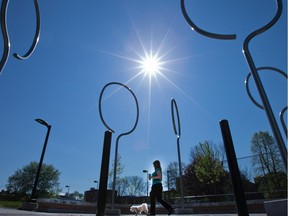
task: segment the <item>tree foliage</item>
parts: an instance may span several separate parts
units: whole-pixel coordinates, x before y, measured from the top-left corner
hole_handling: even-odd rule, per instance
[[[27,197],[32,191],[39,163],[35,162],[31,162],[31,163],[25,166],[20,169],[16,170],[14,174],[8,178],[7,190],[13,193],[17,194],[21,197]],[[51,165],[47,165],[43,163],[41,169],[35,195],[38,197],[50,197],[56,195],[59,188],[59,180],[60,172]]]
[[[138,176],[127,176],[122,179],[122,187],[123,195],[132,196],[138,196],[143,195],[146,188],[146,184],[144,183],[143,178],[142,178]]]
[[[252,165],[255,173],[259,175],[255,177],[255,182],[259,191],[264,192],[264,196],[271,198],[275,196],[279,196],[279,195],[283,197],[283,191],[287,190],[287,175],[285,172],[284,167],[277,144],[276,144],[274,139],[267,131],[265,132],[260,131],[260,132],[254,134],[251,141],[251,151],[255,156],[252,160]],[[284,192],[286,196],[288,195]]]
[[[184,173],[184,180],[185,190],[186,195],[197,195],[204,194],[206,193],[202,190],[205,188],[205,183],[200,181],[197,177],[196,175],[195,168],[196,160],[192,160],[186,167]]]
[[[270,173],[268,174],[275,173],[280,171],[284,171],[284,167],[280,157],[280,153],[277,145],[273,137],[269,135],[270,134],[266,131],[267,132],[262,132],[260,131],[259,133],[255,133],[252,138],[251,143],[251,150],[253,154],[258,155],[258,157],[253,157],[252,164],[254,168],[254,171],[258,173],[259,174]]]
[[[77,200],[83,200],[84,196],[83,194],[77,191],[72,192],[74,193],[67,194],[69,197]]]
[[[124,165],[122,163],[122,159],[120,154],[117,154],[117,158],[116,171],[116,181],[115,188],[119,188],[119,185],[123,183],[121,179],[121,177],[120,177],[123,172],[124,168]],[[108,185],[111,189],[113,185],[114,171],[114,165],[115,159],[113,159],[112,166],[110,170],[109,169],[108,178]]]
[[[258,191],[262,192],[265,198],[287,198],[287,177],[286,173],[282,172],[277,172],[279,173],[267,174],[263,176],[259,176],[255,177],[255,183],[258,190]]]
[[[180,187],[179,186],[178,181],[179,183],[179,163],[175,161],[174,162],[170,162],[164,172],[164,176],[166,176],[165,185],[166,187],[167,185],[168,190],[175,190]],[[183,162],[181,167],[183,171],[185,170],[185,166],[186,166]],[[183,176],[183,173],[182,174]],[[180,189],[179,190],[180,192]]]
[[[204,182],[209,185],[210,184],[212,184],[217,183],[221,181],[225,174],[225,172],[223,166],[222,161],[220,161],[220,154],[218,150],[210,144],[209,144],[208,140],[203,143],[199,143],[199,145],[195,147],[195,149],[192,153],[193,157],[196,162],[194,166],[195,166],[195,171],[196,175],[199,180],[199,181]]]
[[[222,161],[223,157],[220,150],[214,145],[205,140],[203,143],[199,143],[195,148],[191,150],[190,157],[191,155],[190,162],[186,168],[184,173],[185,179],[185,184],[187,184],[191,187],[187,188],[191,195],[204,194],[223,193],[226,189],[228,180],[227,173],[224,168]]]

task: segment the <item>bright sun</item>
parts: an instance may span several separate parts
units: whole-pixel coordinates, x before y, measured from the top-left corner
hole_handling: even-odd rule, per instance
[[[150,55],[149,57],[147,54],[145,58],[142,58],[141,64],[142,72],[149,76],[149,77],[156,76],[157,73],[160,73],[160,71],[162,63],[159,58],[158,59],[156,55]]]

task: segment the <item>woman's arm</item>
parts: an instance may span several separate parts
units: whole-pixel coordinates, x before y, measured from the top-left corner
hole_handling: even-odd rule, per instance
[[[154,175],[152,178],[157,179],[162,179],[162,172],[158,170],[155,177]]]

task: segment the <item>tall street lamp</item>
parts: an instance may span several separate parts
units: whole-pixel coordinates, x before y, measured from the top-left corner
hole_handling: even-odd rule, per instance
[[[168,169],[167,174],[167,183],[168,191],[170,191],[170,172]]]
[[[170,192],[171,194],[170,189],[170,172],[171,171],[167,170],[167,181],[168,193],[168,197],[170,201]]]
[[[97,180],[93,180],[95,181],[93,182],[97,184],[96,189],[98,188],[98,181]]]
[[[67,196],[69,197],[70,186],[68,185],[64,186],[67,188],[68,188]]]
[[[143,170],[143,173],[147,173],[147,200],[148,198],[148,190],[149,180],[148,182],[149,178],[148,170]]]
[[[51,125],[50,125],[45,121],[41,119],[35,119],[35,121],[47,127],[47,131],[45,140],[41,155],[40,160],[38,167],[37,172],[34,183],[31,196],[30,201],[36,201],[35,196],[35,194],[38,182],[41,169],[45,153],[47,144],[48,142],[50,132],[51,128]]]

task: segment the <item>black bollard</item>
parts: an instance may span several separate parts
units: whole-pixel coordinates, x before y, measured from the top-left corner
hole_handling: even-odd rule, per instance
[[[236,156],[234,147],[229,127],[228,121],[226,120],[221,120],[220,123],[221,130],[224,144],[228,163],[231,178],[233,187],[237,210],[239,216],[249,216],[244,190],[240,174]]]
[[[97,204],[97,216],[104,216],[105,214],[106,199],[107,189],[108,176],[109,168],[110,152],[111,146],[111,142],[112,132],[110,131],[106,131],[105,134],[103,147],[102,160],[100,176],[99,190]]]

